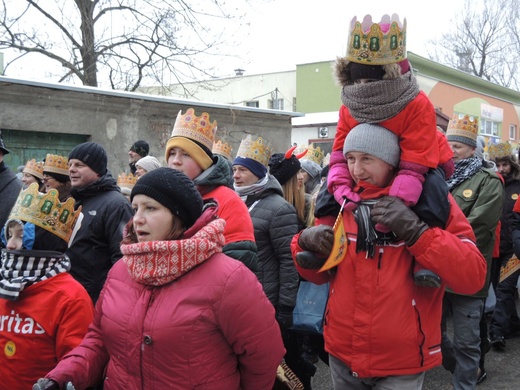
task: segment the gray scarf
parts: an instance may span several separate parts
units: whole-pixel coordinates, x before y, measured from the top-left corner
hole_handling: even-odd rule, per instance
[[[403,110],[405,106],[419,94],[420,90],[419,86],[411,71],[396,79],[390,79],[372,82],[367,84],[363,84],[345,85],[342,90],[341,97],[342,102],[348,109],[353,118],[360,123],[379,123],[393,117]]]

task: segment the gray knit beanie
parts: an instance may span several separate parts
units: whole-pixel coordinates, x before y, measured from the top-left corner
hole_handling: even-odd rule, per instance
[[[139,167],[143,169],[148,172],[150,172],[156,169],[161,167],[161,165],[159,161],[155,157],[151,156],[145,156],[138,160],[135,164],[136,167]]]
[[[353,128],[346,137],[343,150],[344,156],[349,152],[360,152],[369,154],[376,157],[397,168],[399,164],[400,154],[399,137],[384,127],[374,124],[366,123],[362,123]]]

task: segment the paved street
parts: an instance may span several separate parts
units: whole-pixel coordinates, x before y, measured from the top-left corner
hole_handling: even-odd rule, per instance
[[[486,356],[486,363],[487,379],[477,386],[477,390],[513,390],[520,389],[520,338],[506,339],[506,350],[503,352],[497,352],[492,349]],[[424,385],[422,390],[452,390],[451,374],[440,366],[427,373]],[[328,367],[320,362],[317,373],[313,379],[313,390],[332,390]],[[520,313],[520,306],[517,301],[517,309]]]

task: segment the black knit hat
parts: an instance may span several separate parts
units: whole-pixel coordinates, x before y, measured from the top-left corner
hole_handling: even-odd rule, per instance
[[[281,153],[275,153],[270,157],[268,165],[269,167],[269,173],[277,179],[282,186],[290,179],[297,174],[301,167],[300,161],[298,159],[294,154],[288,159],[285,158],[285,154]]]
[[[0,150],[4,155],[9,154],[9,150],[7,149],[3,140],[2,134],[0,129]]]
[[[96,143],[92,142],[87,142],[78,145],[72,150],[68,156],[69,160],[74,159],[80,160],[88,166],[95,172],[102,176],[107,172],[107,155],[105,149],[100,145]]]
[[[161,167],[150,172],[139,178],[133,188],[130,196],[131,200],[138,194],[149,196],[167,208],[176,216],[184,222],[186,228],[190,228],[202,214],[203,205],[203,201],[201,196],[191,179],[181,172],[167,167]]]
[[[149,152],[149,145],[146,141],[142,140],[138,140],[131,146],[129,150],[134,152],[143,157],[147,156]]]

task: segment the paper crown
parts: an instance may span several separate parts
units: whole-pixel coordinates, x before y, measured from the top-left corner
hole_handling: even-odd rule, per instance
[[[465,143],[470,145],[476,147],[476,142],[479,130],[478,118],[464,114],[455,114],[449,122],[447,127],[446,136],[449,141],[455,141]]]
[[[43,166],[43,162],[39,161],[37,163],[35,159],[32,159],[27,162],[23,170],[23,173],[28,173],[36,177],[41,180],[43,180],[43,170],[44,170]]]
[[[49,172],[56,173],[62,175],[69,176],[68,163],[68,158],[63,156],[52,154],[47,154],[46,156],[45,163],[43,169],[44,172]]]
[[[217,131],[217,121],[210,122],[209,114],[204,111],[200,117],[196,116],[195,112],[193,108],[189,108],[183,116],[180,110],[177,117],[170,137],[184,137],[198,142],[204,146],[210,151],[212,150],[216,129]]]
[[[321,167],[323,162],[324,154],[320,147],[318,147],[314,148],[312,144],[311,144],[306,147],[299,147],[295,150],[295,154],[298,154],[306,149],[307,153],[300,159],[304,160],[308,160],[312,161],[316,163]]]
[[[31,223],[48,231],[68,242],[74,230],[75,225],[81,213],[81,206],[74,212],[74,199],[70,196],[63,204],[59,200],[59,193],[55,188],[44,194],[39,192],[37,183],[32,183],[27,189],[21,191],[11,212],[9,219],[17,219]]]
[[[499,158],[512,156],[512,149],[511,144],[503,142],[499,143],[490,145],[488,149],[489,157],[490,159],[494,159]]]
[[[350,61],[358,63],[374,65],[383,65],[397,63],[407,58],[406,47],[406,18],[401,25],[398,14],[389,15],[385,14],[379,23],[373,23],[371,15],[366,15],[361,24],[355,16],[351,21],[346,59]]]
[[[241,142],[237,152],[237,156],[235,157],[249,158],[258,162],[266,167],[268,166],[269,159],[272,153],[273,148],[270,141],[266,139],[259,136],[247,135]]]
[[[134,175],[131,173],[127,174],[123,172],[124,173],[122,173],[118,175],[117,184],[120,188],[121,187],[132,189],[136,183],[138,177]]]
[[[217,140],[213,145],[212,152],[214,154],[216,154],[224,156],[227,160],[232,160],[231,154],[232,150],[232,146],[228,143],[221,140]]]

